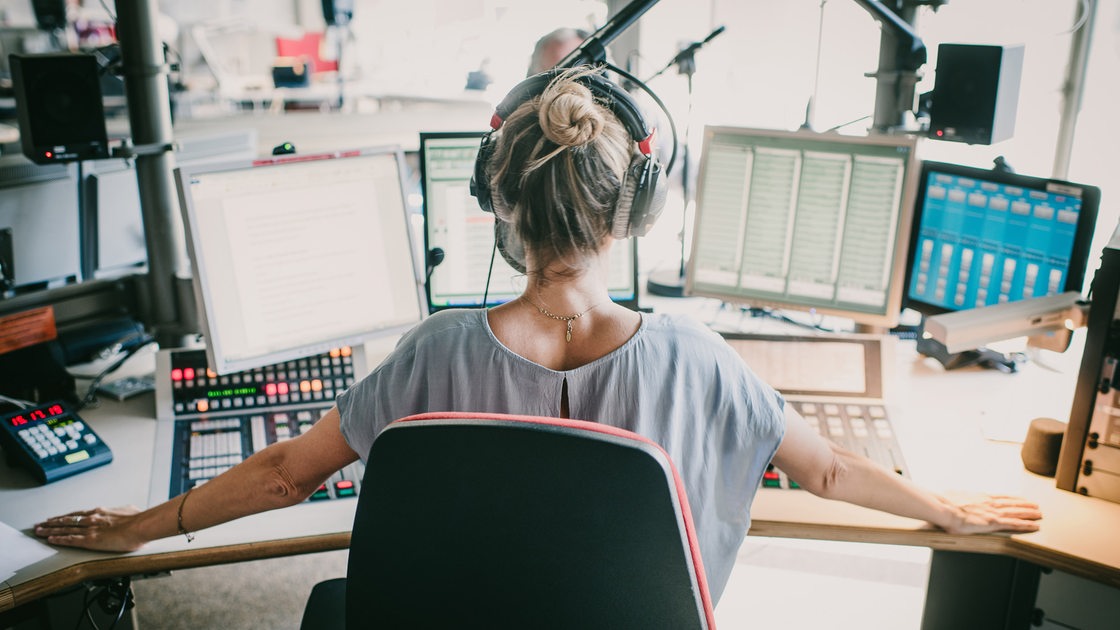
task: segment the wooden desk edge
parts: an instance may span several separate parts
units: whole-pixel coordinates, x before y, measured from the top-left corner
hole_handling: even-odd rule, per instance
[[[1074,556],[1035,544],[1028,538],[1002,534],[972,535],[957,535],[934,529],[905,529],[760,520],[754,520],[749,535],[782,538],[825,540],[928,547],[934,550],[1004,555],[1120,588],[1120,569],[1078,556]]]
[[[40,577],[0,590],[0,612],[8,610],[53,594],[71,586],[95,579],[145,574],[293,555],[345,549],[349,547],[351,533],[343,532],[271,541],[258,542],[145,555],[108,555],[104,558],[76,564]]]

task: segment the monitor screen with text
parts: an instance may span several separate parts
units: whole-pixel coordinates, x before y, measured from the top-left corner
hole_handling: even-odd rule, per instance
[[[314,355],[338,347],[356,345],[374,337],[402,332],[422,320],[423,313],[420,277],[416,269],[402,177],[403,155],[396,147],[306,156],[284,156],[247,163],[179,168],[176,173],[198,301],[211,364],[221,374]]]

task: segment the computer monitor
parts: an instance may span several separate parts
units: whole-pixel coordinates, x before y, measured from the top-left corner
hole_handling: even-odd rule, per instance
[[[909,252],[905,307],[930,315],[1082,290],[1101,192],[1096,187],[1006,172],[928,161],[922,163]]]
[[[423,319],[420,277],[416,270],[402,181],[403,154],[395,147],[303,156],[299,155],[221,165],[206,164],[175,169],[198,303],[211,367],[221,374],[259,367],[363,343],[371,338],[402,332]]]
[[[0,156],[0,268],[0,297],[6,288],[23,293],[69,284],[81,278],[77,170],[75,165],[57,164],[38,165],[19,154]]]
[[[916,139],[903,136],[856,137],[802,130],[795,132],[709,125],[705,130],[698,174],[694,237],[686,275],[686,293],[759,307],[794,309],[848,318],[858,324],[879,327],[895,327],[901,311],[906,238],[909,232],[917,173]]]
[[[494,215],[481,210],[476,199],[470,193],[469,186],[483,132],[426,132],[420,134],[420,161],[426,250],[441,249],[444,255],[443,262],[433,268],[426,284],[429,310],[433,312],[449,308],[478,307],[495,305],[516,298],[524,289],[524,276],[512,268],[494,249]],[[638,301],[636,241],[632,238],[616,244],[611,251],[608,289],[612,300],[636,310]],[[488,287],[487,278],[493,258],[493,264]]]

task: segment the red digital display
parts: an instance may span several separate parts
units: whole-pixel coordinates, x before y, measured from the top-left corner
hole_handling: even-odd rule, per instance
[[[19,427],[51,417],[62,414],[64,410],[62,406],[57,404],[53,404],[46,407],[33,409],[29,411],[10,417],[8,422],[14,427]]]

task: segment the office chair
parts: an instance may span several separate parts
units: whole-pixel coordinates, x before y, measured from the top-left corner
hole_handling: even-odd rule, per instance
[[[656,444],[631,432],[592,422],[495,414],[429,413],[397,420],[377,437],[370,451],[354,524],[346,577],[316,584],[304,613],[302,628],[346,627],[353,628],[715,628],[712,606],[683,484],[667,454]]]

